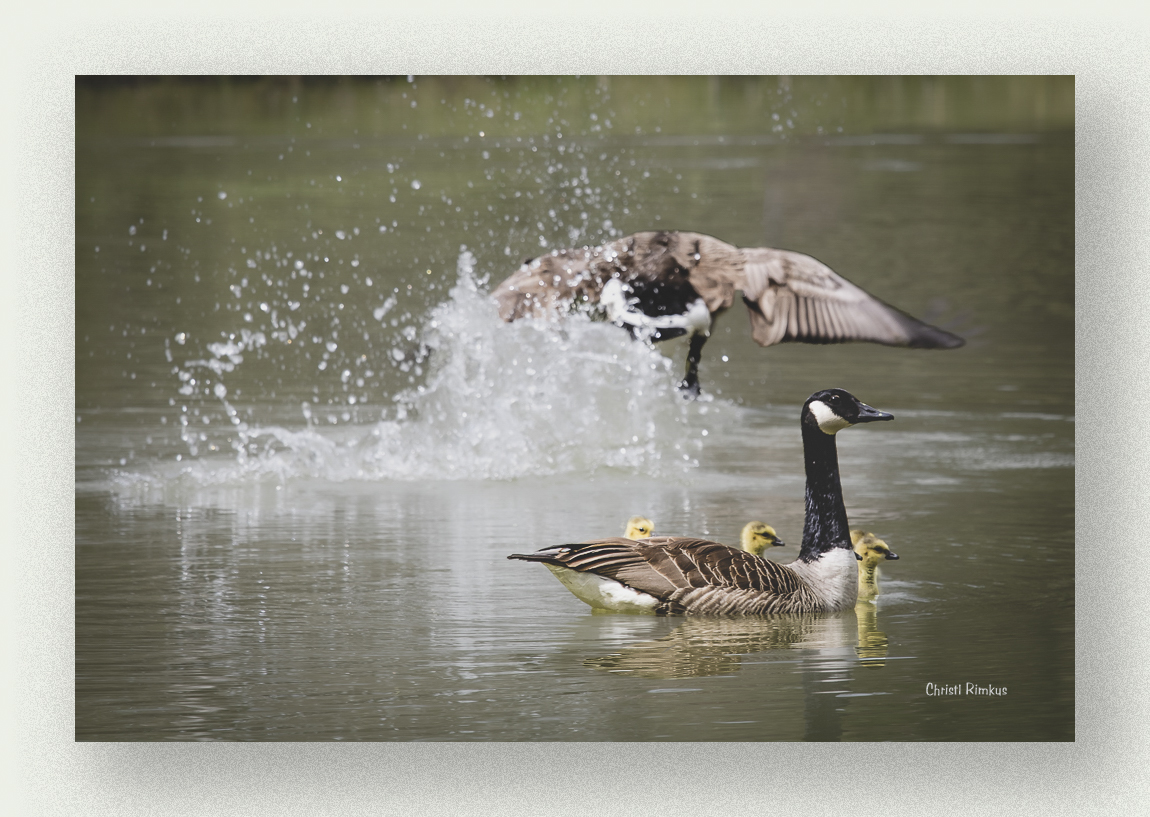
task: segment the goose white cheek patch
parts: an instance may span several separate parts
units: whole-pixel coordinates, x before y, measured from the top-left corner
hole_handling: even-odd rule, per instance
[[[829,407],[823,402],[817,400],[810,403],[809,407],[821,430],[826,434],[833,435],[838,431],[853,425],[840,417]]]

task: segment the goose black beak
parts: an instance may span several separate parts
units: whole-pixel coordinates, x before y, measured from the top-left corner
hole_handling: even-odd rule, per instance
[[[885,557],[885,559],[890,560],[898,560],[899,556],[895,553],[891,552],[888,552]]]
[[[858,424],[879,421],[888,421],[893,419],[893,415],[888,413],[883,412],[865,404],[859,403],[859,411],[858,416],[854,423]]]

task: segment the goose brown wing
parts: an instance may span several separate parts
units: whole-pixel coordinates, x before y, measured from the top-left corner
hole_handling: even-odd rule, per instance
[[[701,539],[673,537],[655,537],[637,542],[636,548],[650,567],[665,577],[668,582],[679,589],[689,587],[726,587],[762,591],[766,590],[787,592],[800,586],[800,581],[792,572],[777,564],[723,544]]]
[[[753,337],[762,347],[784,342],[831,343],[866,341],[887,345],[923,348],[953,348],[964,344],[961,338],[920,321],[872,296],[812,257],[799,253],[768,248],[742,250],[744,261],[742,287],[750,315]]]
[[[675,537],[655,537],[638,541],[621,538],[599,540],[544,549],[533,554],[514,555],[510,558],[544,562],[578,571],[591,572],[613,579],[634,589],[665,600],[682,591],[703,588],[720,588],[789,597],[801,590],[803,584],[793,572],[778,564],[721,544],[705,540]]]
[[[565,313],[580,300],[596,304],[605,279],[597,263],[601,248],[593,249],[565,249],[527,261],[493,291],[492,297],[496,300],[501,318],[508,322],[527,317],[552,317]]]

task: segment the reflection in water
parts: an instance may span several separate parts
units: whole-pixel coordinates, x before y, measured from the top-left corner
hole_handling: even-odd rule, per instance
[[[851,629],[852,613],[789,615],[737,618],[688,617],[672,631],[659,639],[641,641],[612,654],[584,659],[584,666],[623,676],[653,679],[667,679],[738,675],[747,656],[777,650],[789,651],[766,663],[795,665],[791,672],[800,678],[799,688],[773,690],[773,696],[789,701],[797,712],[801,707],[803,740],[841,740],[846,699],[874,694],[855,690],[854,668],[858,665],[880,668],[886,655],[887,636],[877,629],[875,605],[868,603],[856,607],[857,631]],[[792,658],[792,650],[800,651],[802,658]],[[860,660],[854,660],[851,647]]]
[[[583,665],[617,673],[628,673],[647,678],[675,678],[732,674],[739,671],[743,656],[781,648],[838,649],[854,642],[854,634],[849,629],[850,612],[834,614],[815,614],[736,618],[688,617],[670,633],[656,640],[639,642],[617,653],[586,659]],[[863,626],[860,619],[859,638],[862,646]],[[873,615],[869,621],[873,628]]]
[[[884,666],[888,650],[888,640],[886,634],[877,628],[877,607],[873,602],[861,601],[856,605],[855,612],[858,623],[858,644],[856,651],[862,665],[868,667],[879,667]]]

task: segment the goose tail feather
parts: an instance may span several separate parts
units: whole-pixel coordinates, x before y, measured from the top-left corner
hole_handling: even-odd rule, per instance
[[[554,547],[527,554],[511,554],[506,557],[510,560],[520,560],[532,562],[539,562],[559,566],[565,566],[561,555],[570,549],[563,547]]]

